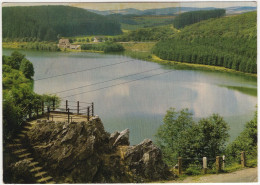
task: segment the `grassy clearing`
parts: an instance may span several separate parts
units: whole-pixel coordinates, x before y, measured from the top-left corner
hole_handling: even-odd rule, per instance
[[[21,46],[26,44],[26,42],[2,42],[2,47],[5,48],[17,49],[21,49]]]

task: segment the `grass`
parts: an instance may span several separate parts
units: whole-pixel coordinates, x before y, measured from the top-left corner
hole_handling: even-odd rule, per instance
[[[2,47],[5,48],[20,49],[21,49],[22,44],[23,45],[26,45],[26,42],[2,42]]]

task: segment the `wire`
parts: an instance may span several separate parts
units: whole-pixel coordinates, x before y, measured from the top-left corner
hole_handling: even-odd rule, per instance
[[[88,68],[83,70],[77,71],[66,73],[61,74],[53,76],[47,77],[36,79],[33,81],[37,81],[53,78],[63,76],[72,74],[82,72],[96,69],[110,66],[115,65],[116,65],[129,62],[132,61],[134,61],[134,59],[126,61],[116,63],[110,64],[105,65],[92,68]]]
[[[170,72],[174,72],[171,70],[169,71],[168,71],[161,73],[153,75],[148,76],[141,78],[125,82],[117,84],[111,85],[112,86],[108,86],[101,88],[97,89],[84,92],[70,95],[68,96],[60,97],[63,99],[65,98],[74,96],[87,93],[96,91],[112,87],[124,84],[133,82],[144,79],[149,78],[151,77],[160,75],[165,74]]]
[[[154,68],[156,69],[152,69],[145,71],[141,72],[127,75],[123,76],[108,80],[100,82],[95,83],[82,86],[80,86],[78,87],[65,90],[56,92],[55,93],[51,93],[51,94],[62,93],[69,91],[70,91],[86,87],[95,85],[104,83],[116,80],[127,77],[136,75],[152,71],[157,70],[162,68]]]

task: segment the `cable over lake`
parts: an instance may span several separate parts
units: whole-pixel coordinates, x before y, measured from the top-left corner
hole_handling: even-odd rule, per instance
[[[257,82],[256,78],[230,73],[188,69],[178,69],[173,66],[162,65],[130,58],[122,55],[116,55],[78,52],[74,53],[33,51],[25,50],[18,50],[22,53],[33,63],[35,71],[34,79],[43,79],[34,81],[34,91],[39,94],[50,93],[57,93],[57,95],[70,101],[95,102],[95,114],[99,115],[103,122],[106,130],[110,132],[119,131],[130,128],[130,141],[132,145],[139,143],[146,138],[155,139],[154,136],[158,128],[163,123],[163,118],[169,108],[174,107],[178,110],[183,108],[187,108],[192,112],[195,119],[198,120],[203,117],[207,117],[214,113],[220,114],[230,126],[230,142],[242,131],[246,122],[252,120],[257,102]],[[13,50],[9,49],[3,49],[3,55],[10,55]]]

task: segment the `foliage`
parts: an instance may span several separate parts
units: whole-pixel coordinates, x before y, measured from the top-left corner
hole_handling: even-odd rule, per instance
[[[39,95],[33,92],[31,83],[32,83],[31,77],[33,76],[34,72],[32,63],[28,59],[24,58],[25,56],[18,52],[13,52],[10,57],[8,56],[3,56],[2,76],[3,90],[3,137],[5,143],[12,138],[20,129],[21,125],[24,121],[26,117],[30,112],[34,112],[41,104],[42,101],[44,101],[46,105],[49,105],[51,100],[55,98],[57,106],[60,101],[58,97],[54,96],[44,95]],[[16,70],[17,65],[20,69],[21,70]],[[13,64],[18,64],[14,66]],[[21,58],[22,60],[20,64]]]
[[[26,78],[31,79],[34,75],[34,68],[32,63],[28,60],[24,58],[21,63],[20,67],[20,71],[22,71]]]
[[[257,43],[256,36],[256,12],[252,12],[230,17],[225,17],[217,19],[200,22],[184,28],[181,32],[174,35],[173,38],[165,41],[161,41],[156,44],[153,50],[154,54],[155,54],[162,59],[199,64],[214,65],[249,73],[257,73],[256,54]]]
[[[26,44],[22,44],[20,47],[23,49],[29,49],[40,50],[55,51],[60,51],[60,50],[57,45],[58,44],[46,42],[27,42]]]
[[[177,31],[176,29],[169,25],[165,26],[161,26],[149,28],[144,28],[138,29],[134,31],[130,31],[126,33],[125,32],[122,36],[118,36],[117,41],[121,41],[125,42],[130,41],[154,41],[165,40],[171,38]]]
[[[179,28],[177,29],[182,28],[188,25],[190,25],[199,22],[203,20],[207,20],[207,19],[220,17],[225,15],[225,9],[215,9],[213,10],[204,10],[196,11],[186,12],[179,15],[174,19],[173,23],[174,27]]]
[[[225,148],[225,144],[229,136],[228,132],[229,128],[223,118],[216,114],[214,114],[210,117],[201,119],[198,123],[195,123],[187,109],[184,109],[178,112],[176,112],[174,108],[170,108],[167,112],[164,118],[164,124],[160,126],[156,135],[158,145],[162,150],[165,161],[167,163],[174,166],[178,157],[189,158],[200,158],[204,157],[213,158],[223,152]]]
[[[239,160],[240,155],[239,155],[241,151],[246,151],[247,155],[247,159],[249,156],[255,158],[257,157],[257,112],[256,110],[254,117],[251,121],[247,122],[244,129],[238,137],[230,144],[228,146],[226,150],[228,156],[230,156],[231,160],[229,161],[235,160]]]
[[[26,7],[3,7],[2,13],[3,21],[2,19],[3,25],[2,24],[3,32],[3,38],[8,38],[14,41],[15,40],[23,38],[23,39],[27,38],[29,42],[30,41],[35,38],[38,41],[46,40],[47,41],[53,41],[57,40],[57,36],[61,35],[65,37],[80,35],[94,35],[92,34],[101,35],[113,35],[120,34],[121,32],[120,24],[114,20],[88,11],[80,8],[65,6],[30,6]]]
[[[4,64],[11,66],[14,69],[19,69],[22,61],[24,58],[26,56],[16,51],[14,51],[11,55],[11,57],[7,56],[2,55],[4,56],[2,56],[3,61],[3,65]]]
[[[107,42],[96,44],[85,44],[81,45],[81,49],[84,50],[89,50],[104,51],[105,53],[112,52],[119,52],[124,51],[124,47],[119,43],[118,43],[107,41]]]

